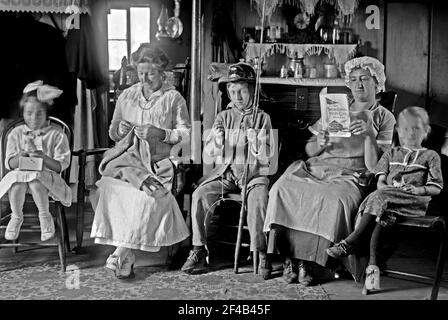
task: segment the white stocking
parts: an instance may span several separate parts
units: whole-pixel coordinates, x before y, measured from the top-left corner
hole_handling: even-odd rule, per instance
[[[51,214],[49,210],[49,204],[48,191],[44,185],[40,182],[36,180],[33,181],[28,183],[34,201],[38,209],[39,215],[39,217],[51,217]]]
[[[11,212],[11,217],[15,217],[19,219],[23,219],[23,209],[27,187],[27,183],[16,183],[11,186],[11,187],[9,191],[9,200],[12,213]]]

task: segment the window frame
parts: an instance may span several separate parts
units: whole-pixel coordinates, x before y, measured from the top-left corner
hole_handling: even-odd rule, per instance
[[[124,3],[121,1],[111,1],[109,4],[109,15],[111,10],[126,10],[126,32],[127,54],[128,60],[130,63],[131,51],[131,12],[130,14],[131,8],[149,8],[149,17],[148,26],[150,29],[151,23],[151,7],[149,3]],[[123,41],[126,39],[109,39],[109,30],[107,27],[108,58],[109,56],[109,41]],[[108,68],[109,72],[115,72],[120,69],[113,70],[115,69],[110,69],[110,64],[108,60]],[[148,42],[151,42],[151,35],[149,34]]]

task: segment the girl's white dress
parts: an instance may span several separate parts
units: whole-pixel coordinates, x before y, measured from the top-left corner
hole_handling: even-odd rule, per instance
[[[43,128],[36,130],[32,130],[25,124],[13,129],[8,136],[7,145],[5,155],[5,164],[6,169],[11,170],[9,166],[9,160],[21,151],[29,150],[30,144],[34,144],[33,148],[43,151],[43,153],[57,161],[61,164],[62,171],[69,167],[71,154],[67,137],[60,129],[49,125]],[[65,206],[71,206],[72,198],[71,190],[59,174],[45,167],[42,171],[25,171],[17,169],[10,171],[4,176],[0,182],[0,197],[4,196],[13,184],[17,182],[25,183],[38,180],[48,189],[50,195],[54,200],[59,201]]]

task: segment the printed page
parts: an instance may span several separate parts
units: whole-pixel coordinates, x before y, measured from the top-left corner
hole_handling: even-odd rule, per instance
[[[321,115],[322,121],[322,129],[328,131],[330,137],[350,137],[351,133],[349,129],[350,123],[350,115],[349,111],[348,98],[346,94],[327,94],[326,91],[322,90],[320,96]]]

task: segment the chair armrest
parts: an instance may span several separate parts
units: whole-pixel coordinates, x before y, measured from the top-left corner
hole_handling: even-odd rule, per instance
[[[72,152],[72,155],[80,157],[81,156],[88,156],[92,155],[101,154],[108,150],[110,148],[93,148],[95,149],[90,149],[84,150],[82,149],[75,151]]]
[[[446,228],[446,221],[444,217],[440,216],[421,216],[419,217],[401,217],[399,222],[398,220],[397,223],[399,225],[413,227],[425,228],[434,229],[438,227]]]

